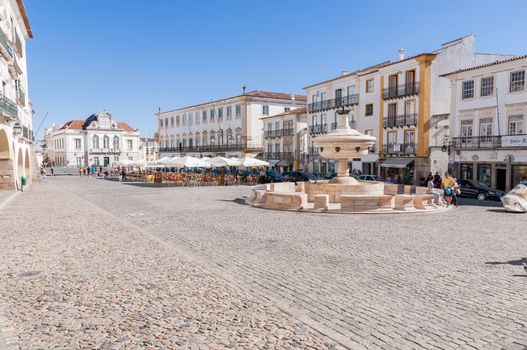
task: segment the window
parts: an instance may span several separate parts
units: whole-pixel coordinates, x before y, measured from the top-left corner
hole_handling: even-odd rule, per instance
[[[366,81],[366,93],[372,93],[374,90],[374,79],[370,79]]]
[[[133,149],[133,140],[127,140],[127,150],[130,151]]]
[[[405,71],[405,93],[408,94],[412,94],[416,92],[415,85],[415,70]]]
[[[237,104],[236,106],[235,104],[235,112],[236,118],[241,118],[241,105]]]
[[[99,161],[99,157],[94,157],[94,164],[97,166],[99,166],[100,162]]]
[[[213,109],[211,109],[209,113],[209,118],[211,119],[209,119],[211,123],[214,122],[215,118],[215,110]]]
[[[269,106],[267,105],[262,105],[262,114],[265,115],[269,115]]]
[[[75,140],[75,149],[77,150],[81,150],[81,139],[77,138]]]
[[[523,91],[525,87],[525,71],[523,70],[524,71],[519,71],[511,72],[510,77],[510,92],[512,92]]]
[[[289,112],[290,111],[290,107],[285,107],[284,110],[284,112]]]
[[[461,131],[462,143],[465,144],[469,144],[472,142],[473,128],[473,121],[471,120],[462,120],[461,123]]]
[[[390,75],[388,79],[388,83],[389,97],[395,97],[399,94],[397,94],[398,82],[398,75],[396,74],[392,74],[394,75]]]
[[[160,119],[159,122],[160,128],[163,128],[163,119]]]
[[[480,127],[479,131],[480,141],[483,142],[491,142],[492,131],[493,127],[493,123],[492,118],[485,118],[480,120]]]
[[[170,126],[173,127],[174,127],[174,117],[170,117]]]
[[[120,142],[118,141],[120,141],[118,136],[114,136],[113,143],[113,148],[115,149],[119,149],[120,147]]]
[[[366,104],[365,107],[365,116],[372,116],[373,114],[373,104]]]
[[[474,97],[474,82],[473,80],[469,80],[462,83],[462,99],[469,99]]]
[[[183,114],[182,119],[182,125],[186,125],[187,123],[187,118],[186,114]]]
[[[109,138],[106,134],[103,138],[103,147],[104,149],[108,149],[109,147]]]
[[[347,95],[350,96],[355,95],[355,85],[352,85],[347,87]]]
[[[231,120],[232,118],[232,106],[227,106],[226,109],[226,116],[227,120]]]
[[[342,89],[336,89],[335,92],[335,105],[336,107],[340,107],[342,104]]]
[[[218,121],[222,121],[223,119],[223,107],[219,107],[221,108],[218,108]]]
[[[480,95],[482,97],[488,96],[492,96],[494,91],[494,77],[483,77],[485,78],[481,78]]]
[[[205,109],[202,113],[202,121],[204,124],[207,123],[207,112]]]
[[[194,121],[193,113],[189,113],[188,116],[188,125],[193,125],[193,119]]]
[[[276,154],[280,153],[280,148],[281,148],[279,143],[276,143],[275,146],[275,153],[278,153]]]
[[[179,127],[180,125],[180,117],[178,114],[176,117],[176,126]]]
[[[393,127],[397,125],[396,123],[397,115],[397,103],[390,103],[392,104],[388,104],[388,116],[387,114],[388,120],[388,127]]]
[[[511,135],[518,135],[523,134],[523,115],[512,115],[514,116],[509,116],[509,125],[508,134]]]
[[[200,115],[198,111],[196,111],[195,114],[195,124],[200,124]]]

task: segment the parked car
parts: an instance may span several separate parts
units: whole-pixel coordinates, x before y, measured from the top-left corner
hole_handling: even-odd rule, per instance
[[[285,181],[285,180],[284,176],[280,175],[279,173],[274,170],[266,170],[265,174],[263,177],[262,182],[264,183],[268,183],[281,182]]]
[[[357,177],[359,178],[357,179],[364,181],[372,181],[389,183],[391,182],[382,177],[377,175],[361,175]]]
[[[485,184],[481,182],[473,180],[466,180],[460,179],[456,181],[460,187],[460,196],[475,198],[479,200],[499,200],[505,193],[501,191],[497,191],[493,190]]]
[[[319,180],[322,178],[316,176],[313,174],[308,172],[298,171],[292,171],[294,172],[290,172],[286,177],[286,180],[291,182],[295,182],[314,181]]]

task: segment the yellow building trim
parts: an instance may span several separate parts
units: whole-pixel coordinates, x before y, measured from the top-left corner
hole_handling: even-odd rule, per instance
[[[419,68],[420,72],[419,77],[420,90],[419,95],[418,128],[417,132],[418,146],[418,157],[423,157],[425,158],[430,156],[429,146],[430,130],[430,106],[431,84],[431,70],[432,62],[436,55],[422,55],[415,59],[419,62]]]
[[[384,76],[380,75],[380,89],[379,118],[379,122],[378,143],[379,147],[378,151],[379,155],[379,158],[382,157],[383,143],[384,130],[383,123],[383,115],[384,101],[383,96],[384,80]]]

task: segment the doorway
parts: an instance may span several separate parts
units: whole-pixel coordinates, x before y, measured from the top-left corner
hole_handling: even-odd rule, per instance
[[[108,157],[104,157],[104,166],[106,167],[108,166],[110,162],[110,158]]]
[[[506,169],[502,169],[498,168],[496,170],[496,189],[501,191],[505,191],[506,189]]]

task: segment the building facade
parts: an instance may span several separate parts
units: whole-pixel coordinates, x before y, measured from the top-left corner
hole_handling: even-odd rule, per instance
[[[0,78],[2,82],[2,88],[0,98],[0,189],[14,190],[20,186],[22,176],[26,176],[28,181],[38,178],[38,169],[36,165],[32,126],[32,118],[33,114],[28,95],[28,83],[26,59],[26,43],[33,36],[26,12],[22,1],[10,0],[0,1]]]
[[[452,138],[448,150],[451,170],[460,178],[480,181],[497,190],[507,191],[527,177],[527,135],[525,131],[527,120],[527,91],[526,87],[527,55],[459,70],[445,75],[451,82],[452,86],[450,130]]]
[[[169,111],[158,113],[158,131],[161,157],[168,156],[180,156],[189,155],[198,157],[207,156],[213,157],[219,155],[229,157],[233,156],[240,157],[248,155],[260,155],[263,151],[263,126],[262,117],[279,114],[294,108],[306,106],[306,96],[297,96],[293,94],[259,91],[252,91],[233,97]]]
[[[138,131],[124,122],[117,122],[113,115],[105,111],[100,113],[92,115],[85,120],[72,120],[62,125],[46,129],[44,139],[46,154],[45,158],[48,166],[63,167],[100,166],[111,166],[119,160],[130,160],[137,161],[142,160],[142,153],[140,149],[140,136]]]
[[[450,84],[439,76],[453,70],[491,61],[505,57],[501,55],[477,54],[474,49],[475,37],[471,35],[442,44],[438,50],[419,54],[406,58],[403,49],[399,50],[398,61],[387,61],[353,72],[345,72],[340,76],[305,88],[309,103],[307,119],[310,137],[308,169],[315,172],[330,172],[335,167],[332,163],[319,157],[317,151],[312,145],[311,139],[336,127],[336,109],[345,109],[350,111],[351,127],[377,138],[377,143],[371,153],[360,161],[350,159],[350,168],[366,174],[379,174],[394,181],[401,179],[414,183],[430,171],[446,170],[448,157],[441,147],[449,141],[443,125],[448,124],[450,108]]]
[[[270,163],[274,168],[280,172],[296,170],[301,170],[305,158],[307,147],[307,134],[306,107],[291,110],[272,116],[262,117],[264,129],[263,139],[264,159]]]
[[[159,145],[158,140],[157,138],[141,137],[140,140],[140,144],[141,158],[146,161],[154,161],[158,159],[159,151]]]

